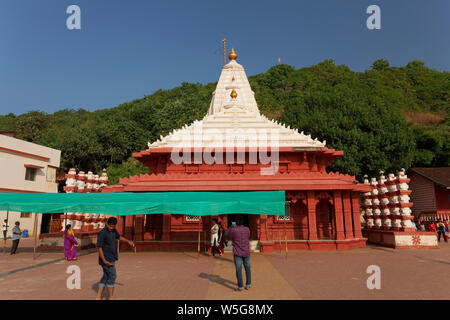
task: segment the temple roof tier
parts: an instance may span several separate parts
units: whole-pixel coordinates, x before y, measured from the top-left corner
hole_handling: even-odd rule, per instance
[[[268,118],[260,113],[252,90],[243,67],[235,61],[237,56],[233,49],[231,54],[234,58],[224,66],[215,90],[212,94],[212,98],[208,112],[202,120],[196,120],[192,123],[175,130],[166,136],[162,136],[157,141],[148,144],[148,150],[164,147],[194,146],[199,147],[218,147],[231,144],[248,146],[261,145],[302,148],[320,148],[325,147],[327,141],[321,141],[295,129]]]

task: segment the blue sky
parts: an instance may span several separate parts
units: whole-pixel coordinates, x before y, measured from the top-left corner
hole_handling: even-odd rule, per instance
[[[235,1],[198,0],[194,1],[112,0],[0,0],[0,114],[14,113],[18,115],[35,109],[49,113],[66,108],[94,110],[113,107],[125,102],[148,95],[159,89],[169,89],[180,85],[183,81],[205,83],[217,81],[223,64],[222,38],[226,36],[239,55],[238,62],[244,65],[248,75],[262,73],[277,63],[277,58],[281,56],[282,62],[298,68],[315,64],[331,57],[338,64],[345,64],[355,71],[365,71],[378,58],[388,59],[393,66],[401,66],[415,59],[423,60],[427,66],[442,71],[450,71],[450,0],[417,1],[413,0],[378,1],[355,0],[277,1],[257,0]],[[366,26],[366,8],[373,3],[381,7],[381,30],[369,30]],[[68,30],[66,26],[67,8],[71,3],[81,7],[81,30]]]

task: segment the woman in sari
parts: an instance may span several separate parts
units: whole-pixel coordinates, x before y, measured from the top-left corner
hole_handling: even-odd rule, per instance
[[[78,242],[75,240],[73,231],[70,224],[69,224],[65,226],[64,237],[64,253],[65,259],[69,261],[76,260],[77,260],[77,256],[76,252],[75,245],[78,245]]]

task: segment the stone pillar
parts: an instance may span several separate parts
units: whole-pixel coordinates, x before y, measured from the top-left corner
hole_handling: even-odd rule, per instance
[[[353,233],[352,212],[350,196],[350,192],[348,191],[343,191],[343,203],[344,215],[345,235],[345,239],[353,239],[354,237]]]
[[[354,237],[359,239],[362,238],[361,227],[360,209],[359,200],[359,193],[357,192],[352,192],[351,196],[352,202],[353,222]]]
[[[145,215],[136,215],[135,218],[136,219],[135,228],[134,233],[135,231],[135,240],[138,241],[143,241],[144,239],[144,223]]]
[[[307,199],[308,207],[307,205],[308,215],[308,226],[309,234],[308,239],[311,240],[318,240],[317,234],[316,217],[316,205],[315,192],[313,191],[308,191],[307,194]]]
[[[260,240],[263,241],[268,241],[267,226],[267,215],[260,215],[260,217],[259,221],[261,230],[260,231]]]
[[[162,221],[162,233],[161,240],[164,241],[170,241],[171,220],[171,215],[169,214],[163,214]]]
[[[342,196],[340,191],[333,191],[334,202],[334,206],[336,231],[336,240],[341,240],[345,239],[344,231],[343,218],[342,200]]]
[[[133,238],[134,219],[134,216],[130,215],[126,215],[128,216],[125,216],[125,227],[124,234],[123,236],[129,240]]]

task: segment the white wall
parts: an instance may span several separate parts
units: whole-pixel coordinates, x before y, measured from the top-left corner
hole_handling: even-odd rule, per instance
[[[0,192],[51,192],[56,193],[58,185],[55,180],[56,176],[56,168],[59,168],[61,151],[21,140],[0,134]],[[11,231],[14,226],[15,221],[19,221],[21,230],[27,229],[30,236],[34,236],[33,234],[35,219],[34,214],[27,218],[20,218],[20,213],[16,212],[9,212],[9,221],[8,236],[11,236]],[[42,167],[36,170],[36,176],[34,181],[25,180],[26,165],[32,165]],[[0,221],[2,224],[7,215],[6,211],[0,211]],[[38,235],[40,232],[42,215],[38,213]],[[3,238],[3,231],[0,235]]]

